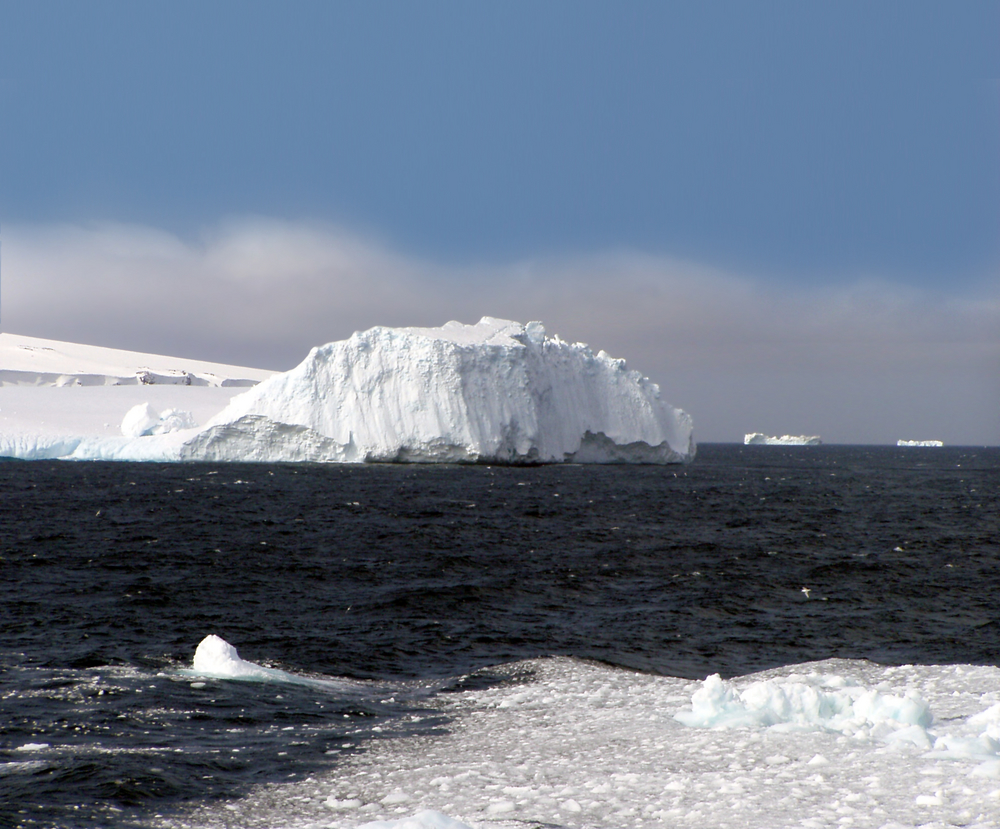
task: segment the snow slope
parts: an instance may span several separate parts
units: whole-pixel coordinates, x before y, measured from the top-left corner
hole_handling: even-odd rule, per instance
[[[665,463],[691,460],[695,450],[690,416],[662,401],[658,385],[604,353],[547,336],[541,323],[522,324],[486,317],[474,326],[454,322],[432,329],[378,327],[312,350],[299,366],[281,375],[82,347],[78,354],[65,344],[13,343],[1,354],[1,375],[18,378],[18,387],[0,389],[0,456],[30,459],[51,458],[176,461],[180,460],[358,462],[383,461],[462,462],[624,462]],[[74,425],[74,414],[84,410],[82,393],[72,399],[67,392],[98,392],[102,402],[127,383],[137,394],[117,396],[115,413],[99,405],[102,429],[92,415],[86,429]],[[192,411],[195,387],[218,392],[214,411]],[[15,391],[23,392],[17,422],[4,421],[4,410],[17,401]],[[37,401],[47,391],[46,415],[31,407],[27,385]],[[248,384],[264,381],[232,398],[236,383]],[[172,394],[153,395],[169,385]],[[60,428],[47,427],[54,418]]]

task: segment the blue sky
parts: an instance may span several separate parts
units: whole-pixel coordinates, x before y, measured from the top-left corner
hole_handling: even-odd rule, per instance
[[[284,368],[315,339],[335,339],[372,324],[438,324],[459,313],[543,317],[552,329],[623,356],[660,382],[667,396],[712,428],[701,439],[737,439],[741,429],[818,431],[826,413],[795,397],[811,362],[827,365],[823,386],[837,399],[858,388],[841,441],[884,441],[920,392],[918,354],[939,361],[942,403],[910,427],[942,431],[956,425],[947,400],[963,399],[967,411],[952,440],[1000,443],[997,289],[1000,254],[1000,3],[610,3],[58,2],[0,2],[0,220],[4,227],[3,324],[9,331],[244,362]],[[197,270],[206,305],[228,308],[196,329],[178,323],[172,298]],[[220,256],[264,244],[275,284],[252,291]],[[880,380],[862,358],[840,353],[858,341],[899,355]],[[653,293],[669,312],[627,331]],[[123,293],[143,300],[147,319],[136,326]],[[738,352],[769,362],[756,383]],[[914,378],[887,398],[884,377]],[[54,308],[51,298],[74,295],[75,307]],[[915,309],[946,309],[944,320]]]

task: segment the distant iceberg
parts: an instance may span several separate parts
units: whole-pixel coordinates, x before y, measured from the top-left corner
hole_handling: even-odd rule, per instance
[[[695,453],[691,416],[661,400],[659,386],[602,351],[595,354],[583,343],[570,344],[548,335],[540,322],[520,323],[485,317],[475,326],[451,322],[439,328],[375,328],[314,349],[297,368],[273,376],[231,399],[226,407],[197,428],[189,412],[173,408],[161,411],[149,404],[135,405],[124,419],[120,435],[38,437],[0,434],[0,457],[116,460],[310,462],[671,463],[692,461]]]
[[[902,447],[943,447],[944,445],[943,441],[937,440],[907,440],[899,439],[896,445]]]
[[[790,435],[783,435],[779,437],[772,436],[768,436],[762,433],[749,433],[745,435],[744,442],[745,445],[772,445],[795,446],[814,446],[823,444],[820,436]]]

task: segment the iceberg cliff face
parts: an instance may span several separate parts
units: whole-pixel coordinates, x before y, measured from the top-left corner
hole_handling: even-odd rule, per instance
[[[695,453],[690,416],[661,400],[659,386],[604,353],[547,336],[540,323],[522,324],[485,317],[475,326],[452,322],[435,329],[377,327],[314,349],[298,367],[269,379],[237,397],[198,434],[183,445],[181,459],[224,460],[368,462],[375,461],[440,462],[622,462],[665,463],[690,461]]]

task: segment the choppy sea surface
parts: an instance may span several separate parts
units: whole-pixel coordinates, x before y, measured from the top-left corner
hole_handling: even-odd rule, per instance
[[[396,745],[429,751],[463,727],[461,702],[499,688],[543,709],[552,692],[531,696],[530,688],[590,686],[613,698],[616,677],[634,677],[632,701],[658,676],[697,681],[717,672],[725,679],[822,660],[849,660],[856,667],[1000,665],[1000,448],[790,447],[702,445],[691,466],[366,466],[0,462],[0,826],[41,827],[228,825],[249,825],[240,805],[265,792],[331,780],[366,757],[391,758],[378,774],[389,779]],[[190,671],[195,647],[209,633],[233,643],[242,657],[290,673],[296,681],[269,684],[196,677]],[[393,789],[371,809],[348,788],[328,799],[315,825],[355,825],[421,805]],[[608,814],[588,819],[578,796],[561,800],[564,819],[527,818],[517,825],[608,825]],[[539,746],[557,725],[546,714],[495,732]],[[517,796],[492,800],[496,817],[517,816]],[[298,813],[290,801],[274,806],[261,826]],[[645,826],[641,808],[631,820],[625,803],[614,826]],[[552,744],[547,761],[557,765],[564,750]]]

